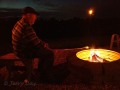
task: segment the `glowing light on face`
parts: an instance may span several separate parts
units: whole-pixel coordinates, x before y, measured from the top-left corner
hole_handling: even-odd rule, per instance
[[[37,18],[37,15],[36,14],[28,13],[29,14],[25,14],[25,18],[30,25],[32,26],[35,22]]]

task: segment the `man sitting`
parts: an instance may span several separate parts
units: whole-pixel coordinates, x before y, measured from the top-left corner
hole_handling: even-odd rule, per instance
[[[16,56],[23,59],[23,63],[24,63],[27,69],[27,73],[26,71],[27,76],[25,80],[23,81],[26,83],[28,83],[30,81],[31,75],[33,71],[32,62],[34,61],[32,61],[33,59],[32,58],[36,57],[40,58],[39,65],[40,72],[44,72],[44,73],[48,74],[48,72],[50,72],[53,65],[54,58],[53,51],[53,50],[49,48],[48,44],[44,42],[40,39],[39,39],[34,30],[32,26],[35,22],[37,18],[38,13],[32,8],[30,7],[27,7],[23,8],[22,12],[22,16],[20,20],[18,21],[17,22],[14,26],[12,32],[12,43],[14,52]]]

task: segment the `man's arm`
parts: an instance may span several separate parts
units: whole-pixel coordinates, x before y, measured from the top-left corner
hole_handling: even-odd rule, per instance
[[[47,49],[50,49],[48,44],[43,41],[40,39],[39,38],[36,34],[32,27],[27,27],[25,33],[24,32],[24,37],[26,40],[27,41],[33,45],[34,46],[38,48],[41,48],[41,46]]]

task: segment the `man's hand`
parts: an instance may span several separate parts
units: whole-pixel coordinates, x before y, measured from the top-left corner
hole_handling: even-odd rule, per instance
[[[48,43],[44,43],[44,48],[46,48],[52,51],[54,50],[50,48]]]

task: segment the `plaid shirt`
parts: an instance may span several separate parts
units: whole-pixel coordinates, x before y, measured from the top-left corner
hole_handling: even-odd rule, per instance
[[[42,48],[47,48],[46,45],[46,43],[39,39],[36,34],[33,28],[27,23],[26,23],[24,19],[23,18],[17,22],[14,27],[12,31],[12,43],[14,52],[17,56],[24,57],[30,53],[31,53],[32,49],[36,48],[40,49],[38,48],[44,47]]]

